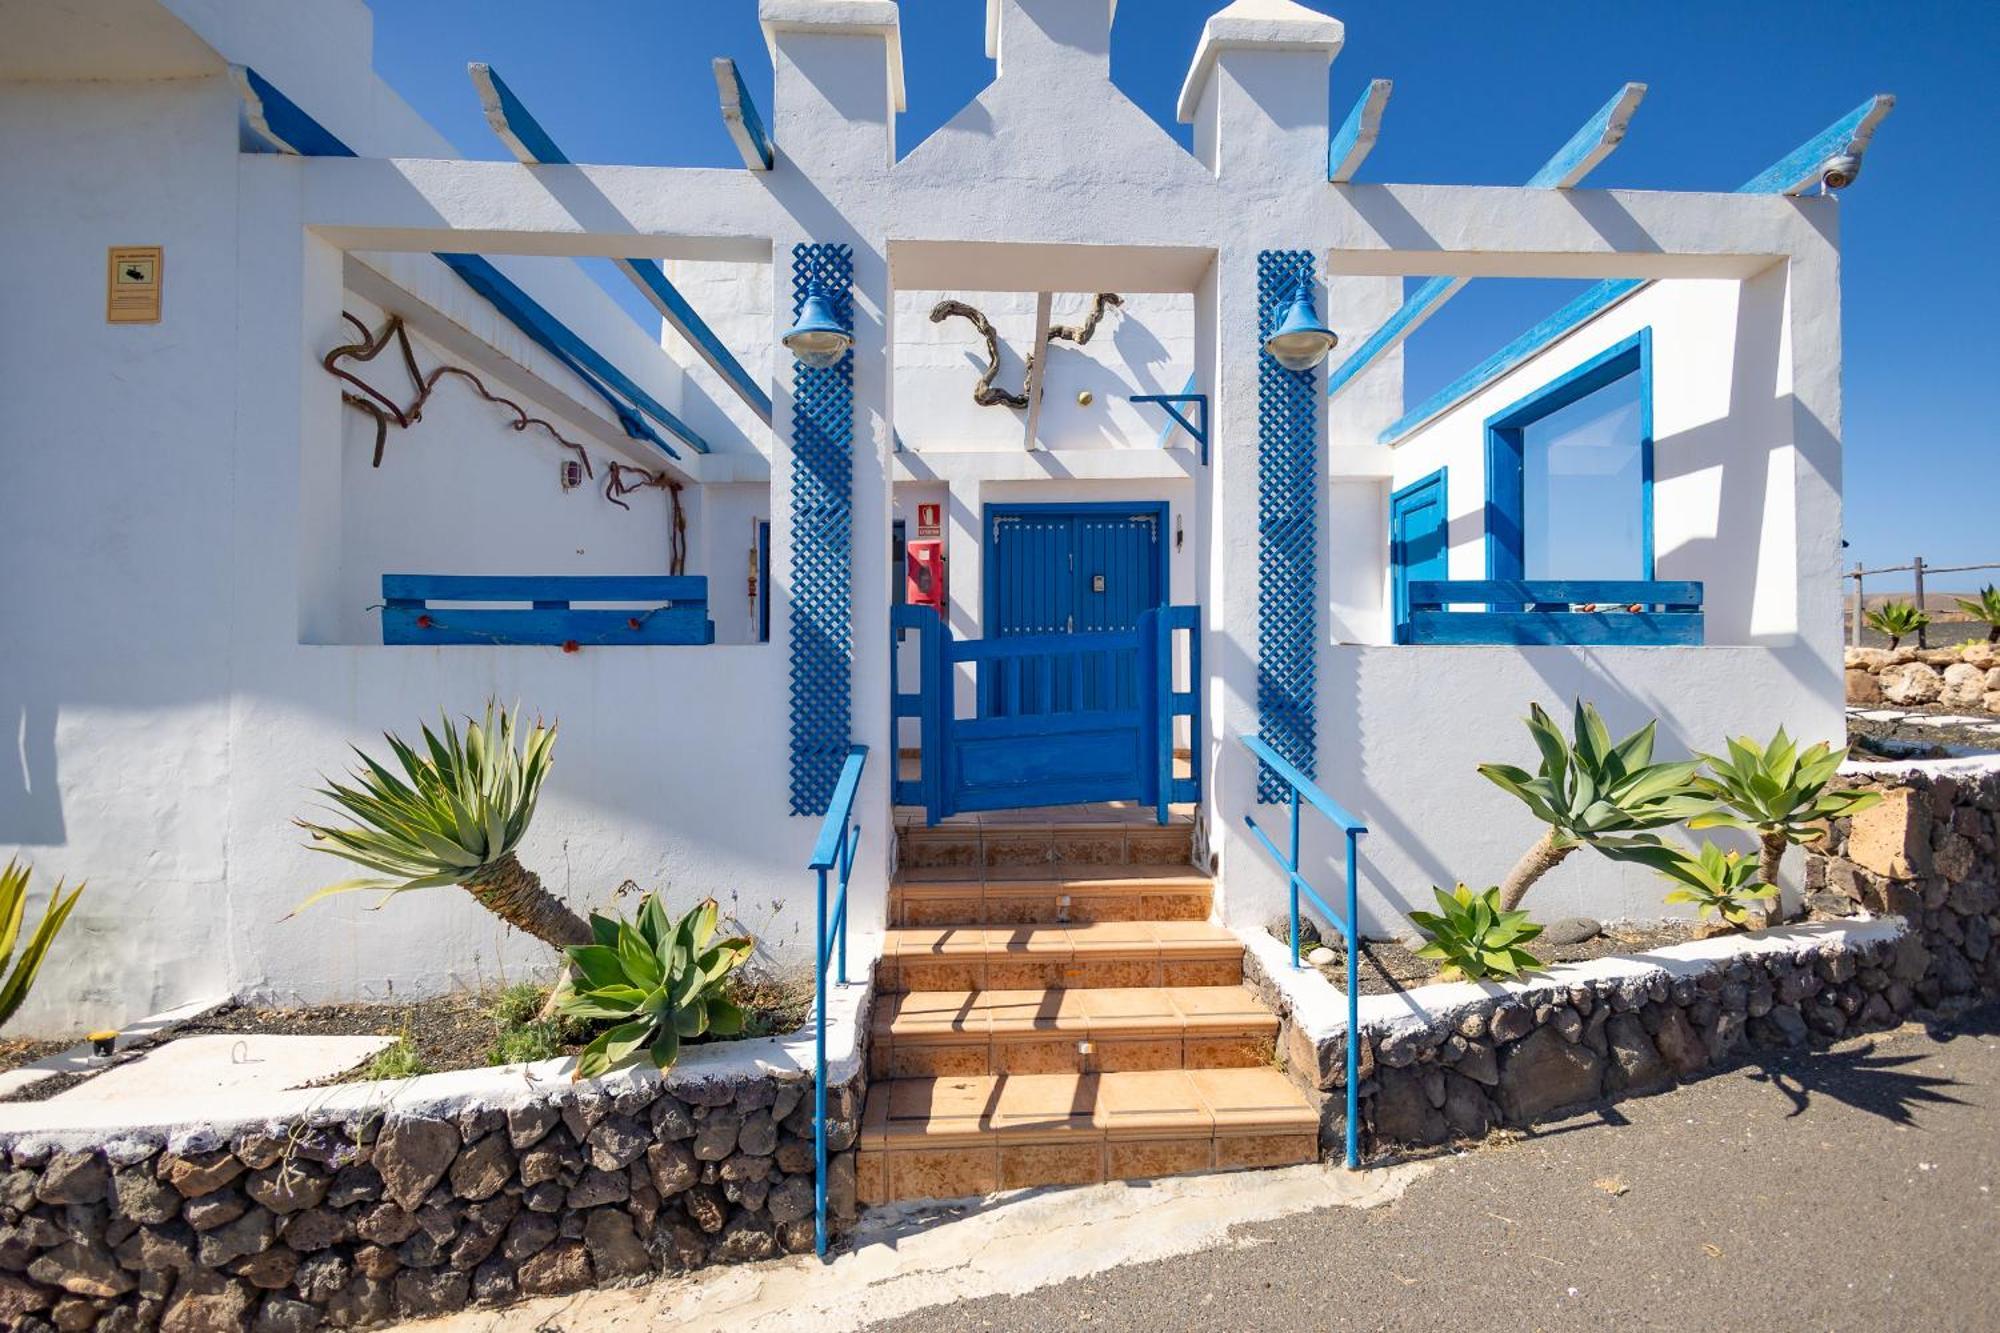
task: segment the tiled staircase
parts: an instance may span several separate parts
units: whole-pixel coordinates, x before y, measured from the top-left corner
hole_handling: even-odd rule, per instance
[[[859,1144],[859,1191],[864,1203],[967,1196],[1001,1190],[1311,1161],[1317,1154],[1318,1117],[1272,1060],[1279,1020],[1242,985],[1242,944],[1209,920],[1211,884],[1190,862],[1190,827],[1125,824],[1112,812],[1096,823],[959,823],[903,829],[870,1043],[870,1087]]]

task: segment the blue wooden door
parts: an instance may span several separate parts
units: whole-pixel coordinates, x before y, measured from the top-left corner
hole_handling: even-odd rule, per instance
[[[1419,580],[1442,580],[1448,578],[1447,495],[1445,470],[1440,470],[1394,493],[1391,499],[1390,528],[1392,583],[1395,642],[1408,643],[1409,603],[1409,583]]]
[[[985,564],[985,638],[994,639],[1048,634],[1106,636],[1105,651],[1064,655],[1070,670],[1062,675],[1038,674],[1032,658],[993,658],[981,661],[979,694],[982,716],[1029,716],[1083,710],[1129,709],[1137,705],[1139,686],[1137,653],[1113,635],[1136,629],[1143,614],[1164,605],[1163,504],[1079,504],[988,507]]]

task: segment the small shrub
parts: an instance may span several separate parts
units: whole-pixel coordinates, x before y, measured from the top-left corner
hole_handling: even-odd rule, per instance
[[[1865,618],[1867,625],[1889,638],[1891,649],[1899,646],[1901,638],[1920,631],[1931,623],[1931,617],[1908,602],[1889,602],[1878,608],[1866,611]]]
[[[1503,910],[1499,905],[1500,889],[1496,886],[1476,895],[1461,883],[1450,893],[1433,888],[1441,912],[1412,911],[1409,916],[1425,934],[1427,942],[1415,952],[1417,956],[1440,962],[1440,979],[1480,980],[1495,976],[1512,978],[1541,967],[1540,961],[1521,947],[1541,934],[1543,927],[1529,921],[1526,910]]]
[[[506,987],[498,992],[489,1008],[492,1018],[503,1029],[522,1026],[534,1022],[540,1015],[548,996],[548,988],[533,982],[524,981]]]
[[[575,975],[562,985],[558,1011],[568,1018],[615,1023],[592,1039],[577,1059],[576,1079],[594,1077],[646,1057],[664,1071],[677,1059],[681,1040],[709,1034],[740,1036],[747,1020],[743,1009],[726,994],[725,979],[751,956],[752,941],[738,936],[714,942],[718,908],[710,898],[674,922],[655,894],[644,895],[634,922],[591,913],[592,944],[566,947]]]
[[[556,1022],[530,1022],[504,1027],[487,1054],[487,1064],[504,1065],[536,1062],[555,1058],[562,1054],[563,1048]]]
[[[414,1078],[432,1071],[406,1032],[391,1045],[378,1052],[367,1065],[365,1075],[367,1079],[381,1081]]]
[[[1753,905],[1776,899],[1779,890],[1773,885],[1759,880],[1759,862],[1736,852],[1725,852],[1705,841],[1698,852],[1694,853],[1672,848],[1673,855],[1660,858],[1656,865],[1662,875],[1680,886],[1669,892],[1664,900],[1670,904],[1695,904],[1701,918],[1715,917],[1730,925],[1741,928],[1749,924]]]

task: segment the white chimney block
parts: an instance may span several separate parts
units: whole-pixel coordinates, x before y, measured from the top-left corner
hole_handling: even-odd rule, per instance
[[[1119,0],[986,0],[986,54],[997,62],[997,74],[1054,71],[1064,65],[1082,64],[1100,78],[1108,78],[1110,33]]]
[[[898,4],[892,0],[759,0],[758,12],[775,71],[771,132],[781,159],[806,168],[881,170],[894,163],[896,114],[906,109]]]
[[[1196,155],[1214,171],[1262,173],[1274,180],[1325,179],[1328,130],[1328,69],[1345,41],[1342,22],[1290,0],[1235,0],[1208,19],[1177,104],[1177,119],[1194,125]]]

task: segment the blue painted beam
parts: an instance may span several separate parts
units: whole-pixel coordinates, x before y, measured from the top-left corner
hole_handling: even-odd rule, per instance
[[[725,125],[743,157],[746,168],[755,171],[771,171],[775,163],[775,150],[735,61],[726,57],[715,57],[712,66]]]
[[[1377,436],[1380,443],[1394,444],[1424,423],[1508,373],[1610,307],[1650,284],[1643,279],[1607,279],[1590,287],[1404,415]],[[1893,95],[1876,95],[1736,189],[1739,194],[1796,193],[1820,178],[1822,168],[1835,156],[1851,155],[1855,171],[1878,125],[1894,106]]]
[[[1645,83],[1628,82],[1591,117],[1527,182],[1528,188],[1568,189],[1576,185],[1623,141],[1632,117],[1646,92]],[[1384,324],[1328,374],[1327,394],[1330,398],[1400,344],[1469,282],[1470,278],[1441,276],[1428,279]]]
[[[1740,187],[1737,192],[1798,194],[1821,182],[1828,160],[1843,155],[1854,158],[1853,171],[1844,173],[1843,185],[1851,182],[1879,124],[1894,107],[1894,96],[1879,93]]]
[[[627,435],[650,443],[673,460],[682,455],[640,417],[643,411],[700,453],[710,452],[705,441],[586,343],[479,255],[435,255],[514,324],[590,386],[611,408]],[[355,151],[248,66],[230,66],[244,101],[246,123],[256,136],[274,151],[301,156],[356,157]]]
[[[666,321],[768,426],[772,417],[771,397],[719,338],[669,280],[658,262],[646,259],[614,259],[614,264],[639,288]],[[567,164],[571,161],[527,108],[489,65],[473,61],[467,70],[480,98],[488,125],[519,162],[530,165]]]
[[[1335,183],[1349,182],[1377,142],[1382,117],[1393,86],[1390,79],[1374,79],[1329,142],[1328,165],[1328,180]]]

